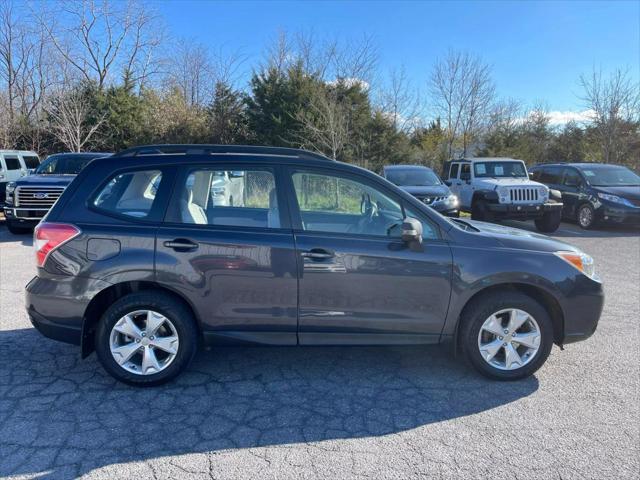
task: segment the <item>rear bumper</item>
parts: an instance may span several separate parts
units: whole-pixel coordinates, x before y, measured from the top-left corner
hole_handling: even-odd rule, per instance
[[[110,285],[105,282],[88,278],[59,276],[48,278],[36,276],[25,287],[25,305],[29,318],[36,329],[45,336],[56,340],[77,345],[81,345],[84,316],[91,299],[102,289]]]
[[[564,299],[562,307],[564,315],[564,337],[561,343],[566,344],[585,340],[591,336],[596,330],[602,311],[604,304],[604,290],[601,282],[582,275],[576,280],[573,290],[575,292]]]
[[[510,204],[488,203],[486,206],[488,210],[502,218],[521,218],[537,218],[542,217],[546,212],[562,211],[563,204],[558,202],[549,202],[544,204]]]

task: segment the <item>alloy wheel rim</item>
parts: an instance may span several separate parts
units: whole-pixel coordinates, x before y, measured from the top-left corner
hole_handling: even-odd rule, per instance
[[[587,207],[583,207],[580,211],[580,222],[582,226],[588,226],[591,224],[592,218],[592,214],[591,209]]]
[[[121,368],[131,373],[146,376],[156,374],[164,370],[172,363],[176,356],[179,348],[179,339],[176,328],[168,318],[154,310],[136,310],[125,315],[118,320],[112,328],[110,336],[110,347],[111,355]]]
[[[523,310],[512,308],[498,311],[487,318],[481,327],[478,336],[478,346],[482,359],[491,366],[500,370],[511,371],[522,368],[533,360],[540,348],[541,340],[541,334],[539,326],[533,316]]]

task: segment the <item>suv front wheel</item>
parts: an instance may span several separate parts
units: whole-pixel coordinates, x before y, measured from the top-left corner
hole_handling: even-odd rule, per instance
[[[195,355],[197,347],[197,330],[193,316],[183,303],[169,296],[156,292],[140,292],[127,295],[116,301],[104,314],[97,329],[95,341],[97,355],[105,370],[118,380],[131,385],[140,386],[155,386],[173,379],[187,367]]]
[[[550,353],[553,343],[553,328],[551,320],[545,308],[529,296],[513,291],[507,291],[481,297],[466,307],[461,321],[460,342],[467,358],[478,371],[488,377],[499,380],[516,380],[528,377],[543,365]]]

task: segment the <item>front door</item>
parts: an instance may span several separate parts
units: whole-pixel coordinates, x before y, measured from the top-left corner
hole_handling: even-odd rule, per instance
[[[164,224],[158,229],[157,240],[156,271],[159,282],[183,294],[191,303],[200,319],[205,336],[214,341],[245,341],[273,344],[297,344],[297,278],[294,240],[286,211],[279,207],[284,201],[273,169],[258,167],[239,168],[236,163],[234,167],[208,166],[186,168],[176,181],[176,186]],[[234,191],[233,202],[226,201],[231,194],[232,183],[217,181],[230,176],[242,186],[233,185]]]
[[[407,209],[395,195],[384,186],[365,177],[321,169],[291,169],[290,174],[293,203],[292,208],[299,268],[299,340],[301,344],[426,343],[438,341],[449,303],[452,260],[448,244],[440,239],[437,228],[424,214]],[[416,217],[423,222],[424,242],[421,251],[412,250],[400,240],[401,221],[406,216]]]

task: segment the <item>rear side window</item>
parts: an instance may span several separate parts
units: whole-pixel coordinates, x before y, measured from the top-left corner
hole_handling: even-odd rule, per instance
[[[103,188],[94,200],[94,206],[108,212],[138,218],[144,218],[148,216],[153,206],[162,175],[159,170],[147,170],[120,174],[113,177]]]
[[[561,182],[562,170],[557,167],[543,167],[540,177],[539,181],[543,183],[550,184],[560,184]]]
[[[190,172],[178,194],[178,208],[173,208],[172,221],[185,224],[265,228],[280,228],[280,219],[274,174],[270,171],[253,169],[241,170],[199,169]]]
[[[23,155],[23,160],[25,164],[28,169],[33,169],[38,167],[40,163],[38,158],[37,156]]]
[[[455,179],[458,175],[459,164],[455,163],[451,165],[450,170],[449,178]]]
[[[9,170],[20,170],[21,166],[17,156],[9,155],[5,155],[5,163],[8,171]]]

